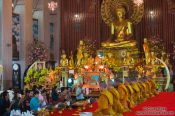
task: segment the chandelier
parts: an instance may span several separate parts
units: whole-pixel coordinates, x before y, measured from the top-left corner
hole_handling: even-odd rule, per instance
[[[52,10],[50,11],[54,12],[58,6],[58,3],[52,0],[49,4],[48,2],[48,6],[49,10]]]
[[[143,4],[143,0],[133,0],[134,4],[138,5],[139,6]]]

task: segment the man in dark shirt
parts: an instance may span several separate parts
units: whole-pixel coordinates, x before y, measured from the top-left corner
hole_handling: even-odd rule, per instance
[[[23,110],[25,111],[29,110],[27,111],[30,111],[30,101],[32,96],[33,98],[33,91],[27,90],[26,93],[23,103]]]
[[[3,99],[2,103],[3,101],[2,110],[2,116],[9,116],[10,114],[11,108],[14,103],[14,101],[11,102],[13,103],[10,103],[9,96],[8,92],[6,91],[4,92],[3,93]]]

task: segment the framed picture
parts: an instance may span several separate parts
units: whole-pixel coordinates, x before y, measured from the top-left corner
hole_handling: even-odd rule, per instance
[[[39,35],[38,28],[39,28],[38,25],[38,19],[33,19],[33,39],[39,40],[38,39],[38,33]]]
[[[20,45],[20,41],[21,33],[20,29],[21,31],[20,24],[20,15],[18,14],[14,14],[13,12],[12,17],[12,42],[13,52],[12,50],[13,54],[13,60],[19,60],[19,52],[20,50],[19,51]]]

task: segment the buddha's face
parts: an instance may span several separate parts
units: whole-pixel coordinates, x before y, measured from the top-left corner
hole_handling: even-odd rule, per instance
[[[125,14],[125,10],[122,8],[118,8],[120,9],[116,9],[116,14],[119,19],[123,19]]]
[[[147,39],[145,38],[144,37],[144,42],[147,43]]]
[[[81,45],[85,44],[84,43],[81,39],[79,44]]]
[[[64,59],[66,59],[66,55],[65,54],[61,57]]]
[[[113,54],[112,56],[112,53],[108,53],[107,56],[108,54],[108,58],[112,58]]]
[[[88,53],[85,52],[84,55],[85,59],[86,58],[88,57]]]

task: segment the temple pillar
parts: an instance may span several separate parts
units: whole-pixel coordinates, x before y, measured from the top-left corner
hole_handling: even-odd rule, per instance
[[[3,66],[3,89],[9,89],[7,88],[12,87],[12,0],[0,0],[0,62]]]
[[[27,56],[28,46],[31,42],[32,44],[33,38],[33,0],[24,0],[24,21],[23,26],[24,34],[24,38],[22,43],[23,47],[24,48],[22,54],[23,52],[23,57],[26,64],[27,60]]]
[[[49,51],[49,54],[50,52],[50,50],[49,50],[50,46],[50,18],[48,6],[48,2],[50,2],[50,0],[43,0],[42,3],[43,1],[42,8],[43,12],[42,10],[42,16],[40,22],[41,20],[41,29],[40,27],[41,31],[40,29],[41,34],[40,38],[41,36],[41,41],[44,42],[47,47]]]

